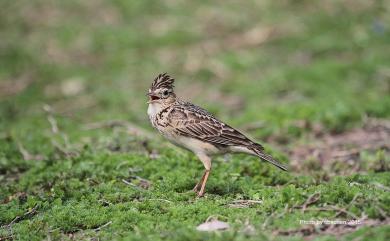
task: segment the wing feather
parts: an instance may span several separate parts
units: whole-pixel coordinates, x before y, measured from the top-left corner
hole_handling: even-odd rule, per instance
[[[208,142],[217,146],[225,147],[234,146],[242,146],[246,147],[262,159],[267,161],[280,168],[283,170],[287,170],[287,168],[269,155],[264,153],[264,148],[259,144],[252,141],[240,132],[215,118],[215,117],[205,110],[188,102],[178,102],[173,108],[168,117],[170,124],[179,134],[200,140]]]
[[[220,121],[204,109],[187,102],[183,102],[175,106],[169,115],[168,119],[172,122],[171,125],[175,127],[176,131],[183,135],[216,144],[226,146],[248,146],[253,144],[253,142],[241,133],[228,125]]]

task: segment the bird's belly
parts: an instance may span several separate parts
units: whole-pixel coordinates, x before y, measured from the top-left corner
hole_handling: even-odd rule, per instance
[[[172,143],[178,146],[193,152],[196,153],[203,153],[209,155],[217,154],[221,151],[215,146],[209,143],[198,140],[194,138],[179,136],[181,137],[176,137],[164,136]]]

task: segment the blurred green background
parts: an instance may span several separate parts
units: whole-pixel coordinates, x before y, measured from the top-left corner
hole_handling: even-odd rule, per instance
[[[148,128],[144,94],[155,76],[162,72],[167,72],[177,79],[178,95],[206,107],[217,115],[238,126],[258,120],[266,121],[268,126],[279,128],[295,120],[319,121],[337,130],[360,120],[363,115],[389,117],[389,66],[390,60],[389,1],[328,1],[320,3],[309,1],[249,1],[245,3],[233,1],[205,1],[201,3],[192,1],[1,1],[1,61],[0,65],[1,89],[1,123],[7,129],[26,118],[32,118],[39,115],[43,103],[51,104],[55,111],[64,112],[72,117],[67,120],[79,123],[104,119],[125,119]],[[256,134],[268,134],[265,129]]]
[[[164,193],[188,190],[202,169],[200,163],[192,156],[166,146],[149,124],[146,112],[147,107],[145,94],[151,82],[159,73],[167,72],[176,79],[176,91],[178,96],[204,107],[221,119],[244,131],[257,140],[271,141],[266,147],[285,162],[291,161],[280,146],[311,142],[307,137],[319,126],[322,133],[335,134],[362,127],[366,118],[389,119],[390,113],[390,1],[341,0],[323,1],[296,0],[292,1],[195,1],[173,0],[166,1],[92,0],[79,1],[41,0],[2,0],[0,4],[0,179],[2,183],[0,198],[3,202],[0,224],[8,224],[16,216],[38,203],[44,218],[57,207],[89,200],[80,210],[87,208],[96,193],[84,180],[91,178],[100,183],[119,179],[119,190],[111,186],[107,189],[126,193],[119,178],[126,176],[117,165],[144,167],[144,177],[156,182],[155,198],[167,198]],[[256,189],[269,185],[285,185],[289,178],[266,166],[265,173],[252,173],[247,175],[262,183],[259,188],[253,183],[241,190],[245,198],[253,198]],[[169,184],[158,184],[169,169],[151,171],[158,164],[145,155],[145,151],[159,154],[174,169]],[[18,222],[22,240],[30,227],[41,227],[34,238],[44,238],[49,228],[47,220],[38,218],[28,223]],[[215,173],[217,181],[211,181],[216,193],[229,194],[227,190],[219,190],[216,186],[223,185],[225,171]],[[68,220],[68,227],[60,221],[54,227],[67,235],[74,232],[74,220]],[[27,193],[29,202],[25,204],[11,198],[19,192]],[[185,224],[191,226],[207,218],[208,211],[205,207],[203,214]],[[78,183],[59,193],[54,187],[69,184],[72,180]],[[282,202],[275,206],[265,206],[265,210],[282,210],[285,206]],[[115,226],[115,220],[111,231],[120,233],[129,227]],[[97,227],[108,221],[103,218],[86,227]],[[72,195],[73,190],[89,190],[88,194]],[[141,227],[137,231],[140,237],[151,230]],[[155,216],[154,209],[145,208],[151,217]],[[70,215],[65,210],[56,221]],[[187,179],[182,173],[192,168]],[[179,228],[182,219],[176,217],[175,221]],[[213,200],[203,205],[214,207]],[[192,213],[187,209],[178,216]],[[229,220],[242,215],[234,213]],[[232,182],[233,190],[240,188]],[[183,199],[172,194],[176,201]],[[156,230],[169,230],[166,226]],[[102,236],[108,238],[110,231]],[[6,238],[10,234],[3,230]],[[176,234],[183,238],[187,234]],[[125,130],[114,126],[124,126]],[[239,158],[235,160],[238,168]],[[234,169],[231,173],[241,172]]]

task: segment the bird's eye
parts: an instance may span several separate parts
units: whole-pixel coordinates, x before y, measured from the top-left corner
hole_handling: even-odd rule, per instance
[[[162,94],[164,96],[162,97],[167,97],[169,93],[168,90],[164,90]]]

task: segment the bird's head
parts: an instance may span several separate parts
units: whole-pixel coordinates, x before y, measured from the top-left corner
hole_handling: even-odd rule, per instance
[[[148,104],[153,104],[155,103],[163,105],[171,103],[175,101],[176,97],[175,93],[174,92],[174,79],[167,74],[168,73],[162,73],[164,74],[159,74],[154,80],[147,94],[149,98]]]

